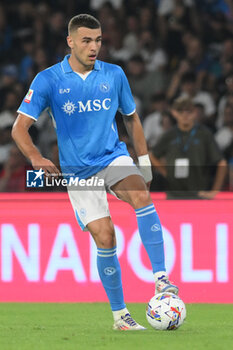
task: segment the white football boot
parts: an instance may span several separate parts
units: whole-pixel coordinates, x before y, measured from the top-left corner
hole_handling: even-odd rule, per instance
[[[179,290],[177,286],[174,285],[169,281],[168,276],[164,275],[163,275],[159,277],[158,278],[155,283],[155,295],[160,293],[167,292],[172,293],[176,295],[178,295]]]
[[[128,313],[116,320],[115,321],[113,325],[113,330],[130,331],[146,330],[146,328],[140,325],[133,319],[129,313]]]

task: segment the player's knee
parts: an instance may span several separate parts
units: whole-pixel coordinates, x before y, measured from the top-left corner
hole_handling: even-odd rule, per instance
[[[134,209],[138,209],[146,206],[152,203],[149,191],[139,191],[133,196],[132,201],[132,205]]]
[[[91,233],[93,237],[98,248],[106,249],[110,249],[114,247],[116,245],[116,241],[114,227],[111,223],[110,225],[102,225],[98,227],[95,231]]]
[[[114,232],[109,232],[111,233],[106,232],[106,233],[103,234],[103,233],[98,237],[97,246],[100,248],[105,249],[109,249],[113,248],[116,244],[115,236]]]

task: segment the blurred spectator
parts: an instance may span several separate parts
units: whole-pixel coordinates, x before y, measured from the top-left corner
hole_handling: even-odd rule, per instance
[[[168,84],[168,76],[166,72],[160,71],[147,72],[145,63],[143,58],[139,55],[135,55],[129,60],[127,68],[129,82],[133,93],[136,96],[142,101],[143,106],[143,111],[145,112],[150,102],[152,95],[160,91],[165,91]]]
[[[107,2],[111,3],[111,4],[115,9],[119,9],[122,4],[122,0],[90,0],[90,8],[94,10],[98,10]]]
[[[205,28],[204,34],[205,42],[213,49],[217,50],[221,50],[223,41],[227,38],[230,38],[232,33],[229,31],[227,23],[226,17],[224,13],[218,12],[213,13],[208,15],[208,19],[205,23]]]
[[[166,177],[168,185],[168,198],[179,198],[194,199],[203,198],[210,199],[214,197],[218,191],[222,189],[226,173],[226,162],[218,148],[210,131],[205,127],[195,123],[195,116],[193,112],[194,105],[191,99],[180,97],[173,102],[172,113],[177,121],[177,126],[163,135],[151,152],[151,160],[154,167]],[[216,172],[213,181],[211,174],[213,166],[217,166]]]
[[[197,3],[199,7],[203,12],[210,13],[219,13],[219,12],[224,14],[229,17],[232,10],[232,1],[226,0],[196,0]]]
[[[17,81],[18,77],[18,70],[16,65],[12,64],[8,64],[8,65],[3,66],[1,70],[0,81],[0,97],[1,95],[0,104],[0,110],[3,108],[4,102],[6,98],[7,93],[13,88]]]
[[[192,0],[187,0],[183,1],[177,0],[164,0],[159,2],[158,11],[159,20],[159,24],[158,28],[168,53],[171,58],[184,56],[185,50],[182,40],[183,33],[190,30],[195,31],[200,29],[200,23],[199,23],[195,8],[195,2]]]
[[[151,108],[150,106],[151,114],[147,115],[143,123],[144,134],[149,148],[153,147],[157,142],[159,137],[162,133],[163,132],[162,121],[162,112],[164,112],[165,111],[167,107],[167,103],[166,98],[164,93],[158,93],[154,95],[153,95],[151,99]]]
[[[118,29],[120,28],[117,28],[108,33],[109,50],[111,59],[114,61],[116,61],[120,60],[124,62],[125,62],[130,58],[131,54],[132,54],[128,48],[123,46],[123,37],[122,32]]]
[[[223,39],[222,46],[221,61],[222,63],[232,61],[233,59],[233,38],[231,37],[230,37],[224,40]]]
[[[229,189],[228,187],[229,191],[233,191],[233,156],[229,162]]]
[[[155,38],[150,31],[146,30],[141,32],[141,34],[139,38],[140,50],[146,64],[146,70],[149,71],[153,71],[163,69],[166,67],[168,61],[167,56],[164,50],[160,47],[159,47],[158,43]]]
[[[3,163],[5,163],[7,160],[9,156],[10,149],[12,144],[11,131],[12,126],[15,120],[15,119],[11,113],[7,111],[0,113],[0,168],[2,167]]]
[[[5,62],[10,50],[12,46],[12,42],[13,40],[12,35],[13,37],[12,29],[9,25],[7,21],[7,17],[3,6],[1,4],[0,6],[0,63],[1,63]]]
[[[204,107],[205,115],[209,118],[214,118],[216,110],[215,102],[210,93],[202,90],[198,90],[196,81],[196,77],[194,73],[190,71],[188,71],[188,67],[184,61],[181,67],[173,77],[170,85],[168,89],[168,98],[170,99],[176,96],[179,91],[180,96],[187,97],[191,98],[195,103],[201,103]]]
[[[138,18],[135,16],[132,15],[127,18],[127,26],[126,30],[127,30],[126,34],[124,35],[123,42],[123,46],[133,55],[137,53],[139,49],[138,39],[139,31],[139,27]]]
[[[227,93],[226,80],[229,75],[233,72],[233,58],[229,60],[222,60],[220,61],[221,63],[220,67],[221,71],[217,79],[213,79],[211,83],[212,84],[212,88],[211,91],[216,100],[220,97]]]
[[[21,192],[25,191],[25,175],[26,171],[25,171],[27,163],[25,158],[16,146],[17,145],[12,145],[10,149],[9,157],[7,161],[5,162],[2,170],[0,173],[0,192]]]
[[[34,52],[33,59],[33,63],[32,68],[33,76],[34,76],[39,72],[43,70],[48,68],[50,64],[48,57],[46,53],[43,49],[44,48],[37,48]]]
[[[212,59],[205,49],[203,45],[203,42],[197,37],[193,37],[188,42],[186,48],[186,56],[185,58],[189,64],[192,71],[195,73],[196,77],[196,88],[201,89],[205,88],[206,81],[208,80],[210,72],[211,74],[212,72],[212,67],[214,63]]]
[[[15,116],[15,113],[18,107],[18,103],[20,99],[20,97],[16,90],[8,90],[5,97],[2,108],[3,112],[7,111],[11,113],[12,113],[13,116]],[[1,112],[0,114],[0,120],[1,118]]]
[[[22,40],[22,45],[21,45],[23,52],[23,56],[20,62],[19,69],[19,79],[21,82],[29,84],[29,83],[33,78],[33,73],[32,69],[33,65],[33,55],[35,48],[33,37],[29,36]]]
[[[222,151],[223,152],[227,151],[226,150],[231,144],[233,140],[233,105],[227,104],[225,107],[224,111],[224,115],[223,126],[219,129],[215,135],[215,138],[217,143]]]
[[[143,31],[153,31],[154,29],[154,13],[153,13],[148,5],[147,6],[143,6],[142,4],[142,6],[140,9],[139,16],[139,20],[140,30]]]
[[[57,61],[56,54],[58,49],[61,45],[64,46],[60,43],[65,43],[66,41],[67,31],[65,17],[64,13],[60,11],[59,11],[52,13],[52,14],[49,20],[49,24],[48,29],[46,33],[46,50],[49,56],[51,63],[56,63]],[[45,51],[43,55],[46,55]]]
[[[223,126],[224,120],[224,110],[227,103],[233,105],[233,71],[226,77],[225,81],[226,89],[226,93],[221,98],[218,105],[218,114],[216,124],[217,128],[219,128]]]
[[[214,101],[211,95],[211,94],[206,91],[200,90],[197,89],[196,82],[196,78],[194,73],[190,72],[185,74],[184,74],[181,80],[181,86],[180,84],[181,92],[181,96],[190,98],[196,103],[201,103],[204,107],[205,111],[205,115],[208,117],[214,117],[216,110],[215,102]]]

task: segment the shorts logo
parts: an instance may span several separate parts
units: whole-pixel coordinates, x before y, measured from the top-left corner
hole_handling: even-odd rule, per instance
[[[86,215],[86,209],[85,208],[81,208],[80,211],[80,216],[85,217]]]
[[[155,224],[151,227],[151,231],[155,232],[161,230],[160,225],[159,224]]]
[[[104,270],[105,275],[109,275],[108,276],[112,275],[116,273],[116,268],[112,267],[106,267]]]
[[[44,173],[45,173],[42,169],[38,170],[27,170],[26,177],[26,187],[43,187],[44,185]]]
[[[100,86],[100,90],[105,93],[109,91],[110,90],[110,86],[108,82],[103,82],[105,83],[101,83]]]
[[[28,93],[26,95],[24,100],[26,103],[30,103],[30,101],[31,101],[34,90],[30,89],[29,89]]]

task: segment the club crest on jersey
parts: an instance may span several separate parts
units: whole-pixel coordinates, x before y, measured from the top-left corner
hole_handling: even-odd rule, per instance
[[[30,103],[30,101],[31,101],[34,90],[30,89],[29,89],[28,93],[26,95],[24,100],[26,103]]]
[[[108,82],[104,82],[100,84],[100,90],[105,93],[109,91],[110,90],[110,86]]]

